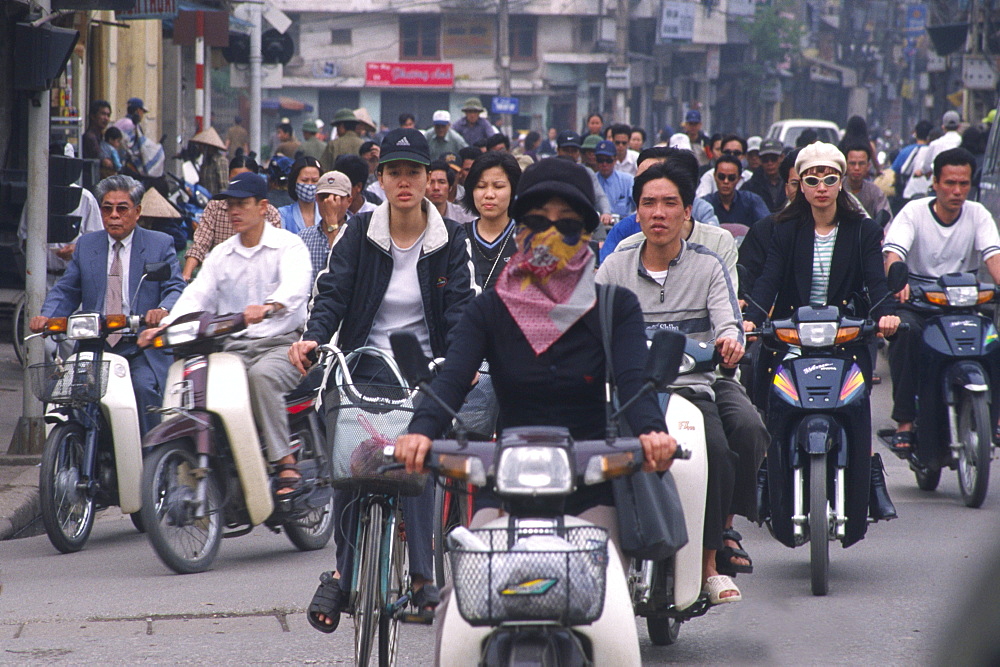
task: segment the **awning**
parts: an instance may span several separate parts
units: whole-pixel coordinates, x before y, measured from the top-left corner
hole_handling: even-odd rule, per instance
[[[300,100],[285,96],[280,96],[275,98],[268,98],[263,100],[261,106],[263,110],[277,111],[282,110],[282,111],[311,112],[314,110],[313,106]]]

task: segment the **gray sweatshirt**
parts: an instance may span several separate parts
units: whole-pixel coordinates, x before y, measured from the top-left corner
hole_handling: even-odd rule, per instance
[[[646,242],[612,253],[602,264],[596,276],[597,282],[622,286],[634,292],[639,300],[648,332],[658,329],[674,329],[695,340],[714,344],[715,338],[728,337],[743,341],[742,318],[730,274],[720,257],[701,245],[682,241],[681,251],[671,263],[663,286],[651,277],[641,261],[641,254]],[[714,373],[683,375],[675,382],[675,386],[686,386],[715,398],[711,386],[714,380]]]

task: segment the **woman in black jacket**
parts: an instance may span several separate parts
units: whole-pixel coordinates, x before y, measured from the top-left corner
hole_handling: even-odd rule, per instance
[[[894,301],[886,298],[888,291],[881,251],[882,230],[854,202],[842,185],[847,162],[839,149],[830,144],[816,142],[801,150],[795,164],[800,180],[800,195],[776,216],[772,242],[762,274],[752,287],[752,302],[748,306],[745,329],[752,332],[768,315],[754,304],[766,307],[773,305],[773,319],[789,317],[798,307],[808,305],[834,305],[859,317],[873,317],[883,335],[894,334],[900,319],[894,315]],[[878,520],[896,518],[896,512],[887,492],[881,458],[874,453],[870,473],[869,515]],[[866,348],[861,348],[857,360],[868,383],[875,363]],[[855,424],[857,437],[870,438],[870,411],[866,410],[866,424]],[[757,364],[771,374],[773,363],[767,365],[768,355],[762,355]],[[883,301],[876,311],[870,312],[870,304]]]
[[[346,351],[368,346],[391,352],[388,335],[398,329],[413,331],[429,357],[444,357],[449,335],[465,306],[479,290],[474,283],[467,236],[460,224],[442,218],[435,207],[424,198],[430,161],[428,142],[422,133],[411,129],[396,129],[382,141],[378,176],[387,198],[376,210],[353,218],[332,244],[327,270],[319,273],[305,333],[289,350],[289,360],[304,374],[309,363],[307,355],[339,332],[338,345]],[[359,513],[351,490],[334,491],[335,536],[339,574],[325,572],[306,616],[316,630],[333,633],[350,596],[354,536]],[[402,501],[407,530],[414,606],[424,610],[435,607],[440,595],[433,583],[432,542],[433,512],[433,487],[430,483],[422,495]],[[355,384],[391,384],[385,380],[387,370],[371,357],[362,357],[352,374]],[[328,434],[334,431],[335,411],[328,411]]]
[[[465,209],[480,216],[475,220],[464,225],[471,244],[472,258],[476,268],[476,281],[484,291],[493,287],[516,248],[514,233],[515,222],[511,216],[515,194],[521,174],[521,168],[513,155],[499,151],[488,151],[474,160],[465,182],[465,191],[462,203]]]

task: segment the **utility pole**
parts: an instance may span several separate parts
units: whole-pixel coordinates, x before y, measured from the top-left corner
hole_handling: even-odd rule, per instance
[[[499,96],[511,98],[510,44],[509,19],[509,0],[498,0],[498,65],[500,76]],[[506,113],[501,115],[504,133],[509,137],[513,137],[512,116]]]
[[[261,147],[261,97],[262,75],[261,67],[262,61],[262,2],[256,1],[251,4],[251,27],[249,60],[250,66],[250,97],[249,124],[250,150],[259,156]]]
[[[617,0],[616,15],[615,64],[619,72],[627,72],[628,62],[627,55],[630,6],[631,0]],[[629,91],[624,87],[620,87],[615,91],[614,116],[614,121],[618,123],[630,123],[626,99]]]

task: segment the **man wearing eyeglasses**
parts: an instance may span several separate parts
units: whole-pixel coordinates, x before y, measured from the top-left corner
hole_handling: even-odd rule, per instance
[[[611,208],[611,212],[622,217],[628,216],[635,208],[632,198],[633,177],[623,172],[616,170],[616,153],[614,144],[609,141],[600,141],[594,151],[596,159],[598,175],[597,180],[607,197]]]
[[[128,176],[116,175],[100,181],[94,190],[99,203],[104,230],[87,233],[80,237],[66,271],[48,294],[39,316],[33,317],[28,325],[34,333],[42,331],[48,317],[66,317],[78,310],[108,314],[143,314],[148,327],[158,325],[175,303],[184,287],[172,238],[167,234],[137,227],[144,188],[139,182]],[[159,417],[146,412],[146,407],[162,405],[162,391],[170,361],[159,351],[152,350],[130,359],[130,371],[139,409],[140,427],[143,434],[157,422]],[[108,349],[127,358],[137,351],[134,338],[112,333],[106,340]],[[171,267],[171,277],[163,282],[141,281],[144,265],[158,262],[168,262]]]
[[[742,164],[735,156],[723,154],[717,161],[713,175],[718,190],[706,196],[705,200],[712,205],[721,224],[732,223],[742,224],[751,227],[758,221],[770,214],[767,206],[760,196],[752,192],[737,189],[742,177]]]
[[[761,143],[758,154],[761,166],[743,187],[746,191],[755,193],[764,201],[770,212],[774,213],[782,209],[787,201],[785,190],[785,182],[780,175],[779,168],[782,159],[783,149],[783,143],[775,139],[767,139]]]
[[[738,182],[737,188],[741,187],[753,177],[752,172],[742,166],[742,160],[746,153],[747,146],[744,139],[736,135],[728,135],[722,138],[719,150],[715,157],[716,163],[719,157],[726,155],[736,158],[741,163],[742,177]],[[696,192],[696,197],[704,197],[716,191],[717,187],[714,175],[714,167],[704,173],[699,181]]]
[[[616,124],[611,127],[612,139],[615,149],[615,160],[614,169],[634,177],[636,175],[638,152],[629,148],[630,140],[632,129],[629,125],[623,124]]]

